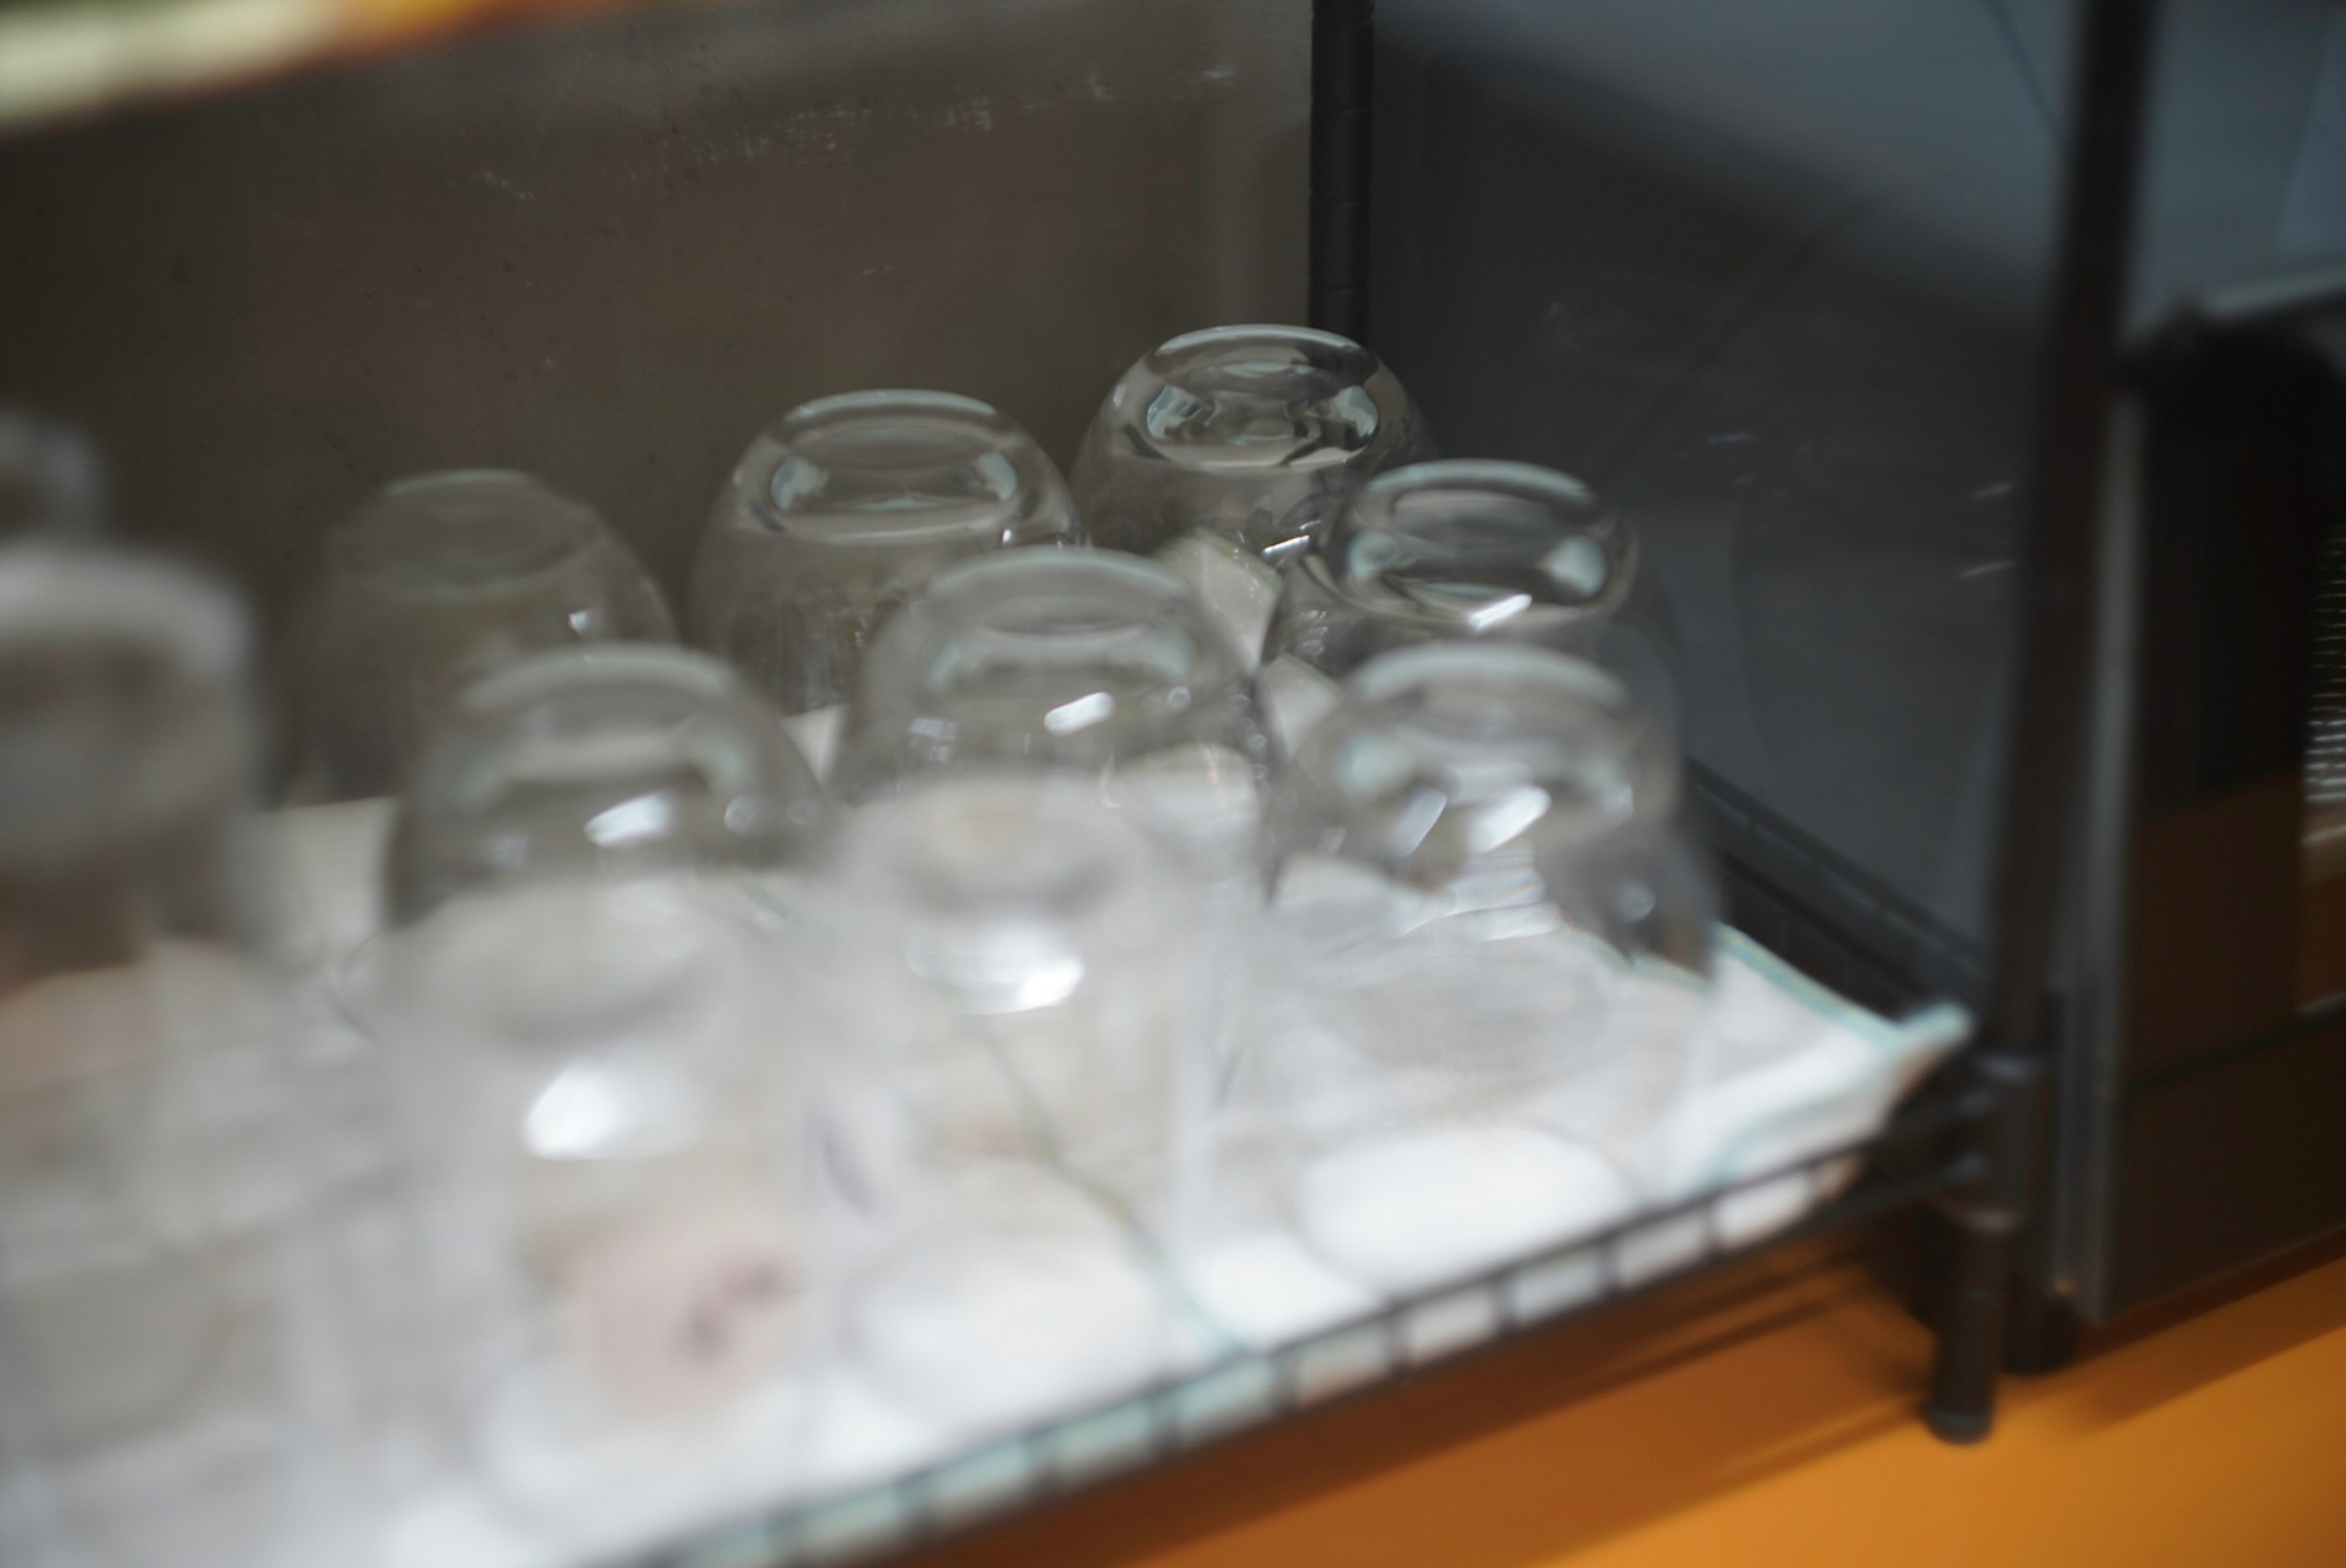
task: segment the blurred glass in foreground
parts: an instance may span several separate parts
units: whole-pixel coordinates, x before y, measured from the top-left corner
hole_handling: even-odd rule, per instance
[[[23,543],[0,549],[0,1559],[15,1564],[178,1565],[264,1561],[302,1533],[321,1433],[302,1373],[301,1259],[291,1238],[301,1203],[274,901],[251,835],[253,727],[245,688],[247,629],[236,602],[207,579],[143,558]]]
[[[1045,774],[983,772],[928,779],[854,815],[840,866],[843,956],[830,968],[842,1023],[830,1048],[848,1284],[844,1324],[850,1352],[890,1395],[957,1428],[986,1430],[1072,1407],[1159,1373],[1180,1350],[1179,1320],[1141,1234],[1172,1226],[1196,1176],[1205,1091],[1199,890],[1171,850],[1099,803],[1082,780]]]
[[[1295,1224],[1332,1263],[1382,1288],[1419,1287],[1559,1241],[1626,1210],[1657,1132],[1682,1085],[1684,1047],[1708,972],[1713,901],[1706,876],[1675,828],[1676,758],[1606,673],[1579,660],[1535,647],[1435,644],[1372,661],[1279,779],[1269,825],[1279,864],[1280,1001],[1257,1024],[1249,1068],[1276,1102]]]
[[[722,664],[678,647],[606,646],[536,656],[498,672],[462,694],[400,805],[389,858],[387,900],[393,921],[411,923],[473,888],[669,871],[763,872],[811,852],[822,820],[822,790],[770,708]]]
[[[674,625],[655,585],[635,555],[594,510],[522,473],[480,470],[428,473],[393,484],[327,537],[323,570],[300,613],[297,633],[296,799],[328,801],[391,795],[403,787],[434,724],[466,685],[531,652],[606,641],[673,642]]]
[[[786,1487],[808,1417],[803,1373],[818,1271],[806,1220],[798,977],[760,892],[768,879],[811,853],[820,793],[774,714],[715,662],[672,648],[593,648],[538,656],[494,674],[461,697],[402,802],[388,875],[393,925],[354,961],[348,990],[384,1055],[421,1258],[411,1309],[430,1349],[427,1397],[463,1470],[545,1540],[598,1543],[644,1537]]]

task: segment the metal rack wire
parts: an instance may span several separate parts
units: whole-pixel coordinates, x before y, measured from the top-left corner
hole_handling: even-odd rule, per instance
[[[1117,1399],[986,1441],[968,1451],[873,1484],[798,1501],[698,1533],[689,1541],[622,1559],[627,1568],[769,1568],[839,1563],[912,1548],[1345,1397],[1372,1397],[1379,1386],[1445,1359],[1591,1313],[1767,1248],[1964,1192],[1989,1174],[2010,1109],[2008,1095],[1964,1071],[1928,1082],[1881,1134],[1720,1187],[1515,1262],[1413,1294],[1264,1351],[1237,1353]]]

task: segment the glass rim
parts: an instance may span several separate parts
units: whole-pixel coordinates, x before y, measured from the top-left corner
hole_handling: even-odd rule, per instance
[[[598,687],[629,685],[656,687],[719,703],[733,703],[751,694],[746,683],[729,665],[698,650],[668,644],[615,642],[538,651],[497,667],[465,687],[456,699],[455,709],[468,718],[486,719]]]
[[[1521,499],[1560,502],[1589,510],[1591,526],[1618,520],[1618,511],[1592,486],[1575,476],[1552,467],[1516,460],[1460,457],[1427,459],[1381,473],[1362,484],[1345,503],[1347,511],[1370,498],[1442,489],[1481,490]]]
[[[1358,370],[1355,384],[1366,382],[1382,368],[1382,361],[1365,346],[1341,335],[1311,327],[1270,322],[1224,324],[1186,331],[1158,344],[1142,361],[1162,375],[1167,368],[1206,367],[1221,361],[1221,356],[1203,357],[1210,351],[1272,347],[1318,349],[1338,359],[1347,370]]]
[[[943,414],[963,415],[982,423],[1000,422],[1015,427],[1016,422],[994,405],[965,394],[928,388],[902,387],[861,389],[820,396],[794,405],[767,428],[771,431],[801,418],[845,413],[858,414],[913,409]]]
[[[1588,658],[1536,645],[1488,640],[1464,640],[1420,644],[1380,655],[1362,665],[1345,684],[1362,703],[1382,702],[1435,680],[1450,678],[1504,678],[1588,701],[1614,718],[1632,722],[1640,718],[1623,682]]]
[[[1313,537],[1301,563],[1317,583],[1350,610],[1373,619],[1475,636],[1509,635],[1504,628],[1523,624],[1578,626],[1606,621],[1628,601],[1641,565],[1639,545],[1615,506],[1592,486],[1559,470],[1512,460],[1461,458],[1424,460],[1379,473],[1343,498]],[[1536,508],[1555,519],[1556,548],[1577,538],[1603,552],[1606,569],[1597,591],[1576,602],[1533,599],[1498,626],[1485,626],[1347,570],[1345,558],[1356,540],[1404,534],[1412,525],[1398,509],[1413,496],[1470,523],[1477,508]]]
[[[928,389],[860,389],[802,402],[763,428],[745,451],[720,498],[713,529],[751,523],[806,545],[885,548],[993,534],[1040,497],[1046,506],[1058,473],[1023,423],[995,406],[964,394]],[[782,470],[795,460],[837,468],[806,447],[848,432],[882,433],[894,429],[906,433],[938,433],[968,442],[972,450],[954,461],[970,464],[991,457],[1011,460],[1018,482],[1006,494],[903,508],[802,509],[785,504],[775,490]]]
[[[617,545],[617,536],[597,507],[523,470],[467,466],[406,475],[384,484],[328,533],[323,550],[332,575],[409,598],[463,598],[509,594],[555,574],[596,549]],[[502,508],[505,521],[523,519],[536,536],[506,548],[504,565],[495,556],[485,558],[486,570],[451,574],[430,563],[422,566],[398,545],[413,535],[412,524],[434,495],[459,495],[484,499],[500,494],[519,505]]]
[[[1348,338],[1314,328],[1274,323],[1231,323],[1176,335],[1128,366],[1096,413],[1078,462],[1154,460],[1222,484],[1305,483],[1336,470],[1372,473],[1422,429],[1422,423],[1398,382],[1372,351]]]
[[[926,601],[974,580],[993,576],[1017,577],[1034,570],[1091,574],[1148,587],[1187,603],[1195,603],[1193,590],[1179,576],[1148,557],[1100,546],[1040,545],[1007,548],[952,565],[933,576],[921,596]]]

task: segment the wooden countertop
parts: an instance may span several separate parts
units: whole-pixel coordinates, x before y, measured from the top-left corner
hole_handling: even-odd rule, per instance
[[[2072,1366],[2043,1379],[2007,1380],[1998,1432],[1972,1450],[1938,1444],[1913,1417],[1930,1338],[1842,1245],[1775,1257],[1428,1371],[1402,1385],[1208,1451],[919,1554],[922,1568],[1662,1568],[1841,1564],[2084,1568],[2346,1564],[2346,1246],[2290,1263],[2105,1338]]]

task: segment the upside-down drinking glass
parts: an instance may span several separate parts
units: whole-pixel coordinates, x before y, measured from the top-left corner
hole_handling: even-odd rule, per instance
[[[427,1382],[467,1473],[546,1539],[580,1552],[602,1551],[787,1485],[808,1409],[802,1373],[816,1268],[805,1216],[798,1000],[804,988],[762,890],[776,869],[804,862],[818,826],[819,789],[768,707],[716,662],[678,649],[606,647],[539,655],[470,687],[421,762],[400,809],[388,876],[393,924],[352,965],[352,1007],[382,1042],[423,1260],[414,1309],[434,1350]]]
[[[350,799],[396,793],[447,705],[471,682],[525,654],[588,643],[674,640],[674,626],[655,585],[635,555],[593,509],[523,473],[483,470],[434,473],[393,483],[327,537],[322,575],[303,611],[299,629],[296,799],[315,801]]]
[[[415,922],[457,894],[485,884],[663,871],[764,872],[811,852],[823,816],[821,789],[769,706],[721,663],[678,647],[608,646],[534,656],[486,677],[462,694],[399,806],[387,872],[389,912],[393,921]]]
[[[1335,1263],[1379,1287],[1403,1288],[1492,1263],[1612,1217],[1627,1202],[1676,1096],[1708,958],[1711,901],[1703,874],[1674,827],[1677,761],[1607,674],[1583,661],[1543,649],[1492,644],[1436,644],[1392,654],[1365,666],[1277,782],[1269,820],[1280,877],[1274,915],[1292,983],[1254,1044],[1294,1152],[1290,1196],[1303,1234]]]
[[[1191,332],[1168,341],[1138,361],[1112,389],[1084,439],[1071,479],[1076,505],[1094,543],[1139,553],[1153,552],[1195,529],[1220,536],[1270,560],[1283,559],[1301,549],[1331,504],[1380,471],[1434,455],[1431,436],[1396,377],[1366,349],[1334,334],[1292,326],[1234,325]]]
[[[1589,657],[1615,670],[1641,708],[1667,731],[1675,729],[1674,640],[1665,608],[1641,568],[1637,538],[1613,508],[1585,485],[1564,474],[1526,463],[1454,459],[1416,464],[1379,476],[1342,503],[1326,530],[1288,572],[1267,645],[1268,658],[1290,660],[1337,680],[1380,654],[1429,641],[1481,639],[1542,646]]]
[[[872,648],[843,743],[834,787],[843,799],[867,799],[928,773],[1016,765],[1089,774],[1110,802],[1181,838],[1222,870],[1252,864],[1260,791],[1276,756],[1244,661],[1189,589],[1167,571],[1129,555],[1097,550],[1023,550],[965,564],[940,575],[885,628]]]
[[[26,543],[0,548],[0,1559],[11,1563],[170,1568],[190,1563],[260,1562],[295,1549],[323,1431],[299,1347],[313,1326],[297,1232],[308,1188],[296,1159],[301,1109],[286,1055],[286,992],[272,887],[251,836],[253,728],[245,688],[246,627],[236,602],[207,580],[139,557]]]
[[[883,620],[940,570],[960,560],[1011,546],[1079,542],[1081,535],[1065,483],[1051,462],[1015,423],[982,402],[933,391],[877,391],[828,397],[798,407],[757,438],[737,466],[701,536],[686,609],[692,642],[729,660],[788,716],[818,712],[848,700],[865,647]]]

